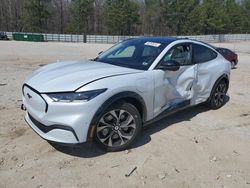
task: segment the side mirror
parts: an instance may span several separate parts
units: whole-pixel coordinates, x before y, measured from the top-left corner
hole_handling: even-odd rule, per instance
[[[175,71],[179,70],[180,69],[180,65],[177,61],[173,60],[169,60],[167,61],[162,61],[158,67],[158,69],[166,70]]]

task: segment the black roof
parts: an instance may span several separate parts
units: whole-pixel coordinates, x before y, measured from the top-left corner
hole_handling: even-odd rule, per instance
[[[130,40],[138,40],[147,42],[147,41],[151,42],[164,43],[170,43],[174,41],[178,40],[178,38],[172,37],[160,37],[146,36],[148,37],[143,37],[133,38],[127,39]]]

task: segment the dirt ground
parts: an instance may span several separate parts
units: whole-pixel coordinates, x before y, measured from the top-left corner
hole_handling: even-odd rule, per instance
[[[54,148],[50,144],[39,137],[24,121],[24,112],[20,110],[21,100],[21,86],[26,76],[40,66],[59,60],[75,60],[93,57],[99,52],[104,50],[110,46],[101,44],[49,43],[33,43],[29,42],[1,41],[0,46],[0,188],[34,187],[137,187],[203,188],[250,188],[250,61],[250,42],[219,44],[215,45],[228,47],[238,52],[239,56],[239,66],[232,71],[228,102],[223,108],[214,111],[202,106],[195,107],[178,113],[151,125],[145,128],[137,142],[131,150],[113,153],[105,153],[94,145],[77,148],[59,147]],[[124,175],[131,172],[136,166],[136,170],[128,177]]]

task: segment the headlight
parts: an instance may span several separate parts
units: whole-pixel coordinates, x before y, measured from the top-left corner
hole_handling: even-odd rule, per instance
[[[82,101],[88,101],[94,98],[107,90],[108,89],[98,89],[100,90],[95,90],[80,92],[74,92],[56,93],[48,93],[47,95],[55,102],[65,102]]]

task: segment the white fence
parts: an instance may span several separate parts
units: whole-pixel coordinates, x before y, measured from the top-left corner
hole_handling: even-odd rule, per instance
[[[135,38],[140,36],[118,36],[98,35],[85,35],[87,36],[81,35],[61,34],[50,34],[42,33],[40,34],[44,35],[44,39],[45,41],[66,42],[76,42],[97,43],[116,43],[122,40],[130,38]],[[187,36],[178,36],[178,38],[186,38],[198,40],[206,42],[223,42],[244,41],[250,41],[250,34],[223,34],[219,35],[207,35]],[[6,33],[11,40],[12,38],[12,32],[6,32]],[[33,33],[28,33],[31,34]]]
[[[221,34],[219,35],[205,35],[189,36],[181,36],[178,38],[186,38],[198,40],[206,42],[225,42],[242,41],[249,41],[250,39],[250,34]]]

